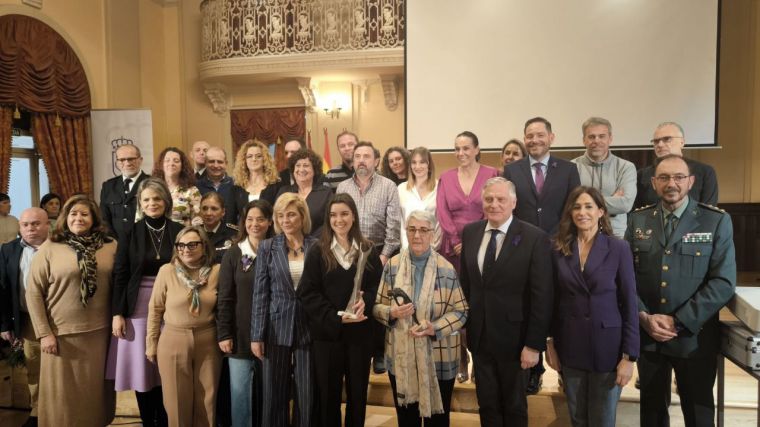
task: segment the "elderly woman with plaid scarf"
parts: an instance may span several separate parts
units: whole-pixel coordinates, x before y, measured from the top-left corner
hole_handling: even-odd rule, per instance
[[[386,363],[393,392],[399,427],[419,426],[422,418],[426,426],[448,426],[451,398],[459,361],[460,336],[456,332],[463,327],[466,321],[468,308],[456,272],[451,263],[432,249],[431,244],[436,223],[435,217],[427,211],[415,211],[409,214],[406,230],[409,246],[391,259],[385,267],[373,310],[374,317],[387,327],[385,351]]]

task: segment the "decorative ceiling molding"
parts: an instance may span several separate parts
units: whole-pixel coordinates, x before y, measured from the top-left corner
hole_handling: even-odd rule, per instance
[[[381,75],[380,80],[382,85],[386,108],[390,111],[395,111],[398,106],[399,82],[399,76],[395,75]]]
[[[297,77],[327,70],[336,70],[404,67],[404,48],[394,48],[392,49],[372,49],[360,51],[343,51],[300,54],[223,59],[203,62],[199,63],[199,71],[201,82],[217,81],[226,77],[237,76],[247,76],[251,77],[281,75],[285,77]]]
[[[22,3],[29,6],[39,9],[42,9],[43,4],[43,0],[22,0]]]
[[[229,111],[229,95],[225,85],[217,83],[204,85],[204,92],[208,97],[212,105],[212,108],[214,112],[221,116],[226,116]]]
[[[314,89],[311,84],[311,78],[307,77],[300,77],[295,79],[298,83],[298,87],[304,100],[304,104],[308,112],[313,112],[316,106],[316,99]]]

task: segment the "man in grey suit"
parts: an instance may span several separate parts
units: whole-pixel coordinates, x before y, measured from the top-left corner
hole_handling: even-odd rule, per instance
[[[638,370],[641,382],[640,420],[643,427],[669,426],[671,371],[675,371],[685,426],[712,426],[715,414],[713,392],[717,366],[717,355],[720,350],[719,311],[735,293],[736,269],[731,217],[720,209],[698,202],[689,195],[695,179],[686,160],[672,153],[657,159],[651,184],[660,198],[657,204],[645,207],[631,213],[626,236],[633,252],[639,302],[639,315],[641,330],[641,354],[638,360]]]

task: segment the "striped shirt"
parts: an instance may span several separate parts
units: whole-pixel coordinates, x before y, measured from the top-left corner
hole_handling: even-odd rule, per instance
[[[390,180],[374,172],[367,187],[362,193],[356,177],[344,181],[339,184],[336,193],[345,193],[350,195],[355,201],[359,215],[360,228],[364,237],[383,247],[381,254],[389,258],[400,247],[400,225],[401,211],[397,186]]]

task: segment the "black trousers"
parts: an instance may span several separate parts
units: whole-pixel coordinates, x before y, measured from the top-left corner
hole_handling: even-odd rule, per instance
[[[688,358],[681,358],[663,355],[659,353],[643,351],[637,363],[641,386],[640,416],[641,426],[664,427],[669,426],[669,416],[668,409],[671,399],[671,371],[674,371],[681,403],[685,426],[714,426],[715,410],[713,391],[717,369],[717,355],[713,352],[699,352],[696,356]]]
[[[529,370],[521,369],[519,361],[509,360],[495,357],[485,350],[473,355],[475,371],[477,376],[476,385],[476,393],[478,401],[481,426],[486,427],[497,427],[516,426],[527,427],[528,423],[527,398],[525,392]]]
[[[141,420],[143,426],[148,427],[163,427],[168,425],[167,415],[163,404],[162,389],[159,385],[147,392],[139,392],[135,391],[135,393]]]
[[[455,379],[438,381],[444,412],[443,414],[435,414],[428,418],[422,418],[419,412],[419,408],[417,403],[405,406],[399,406],[396,396],[396,381],[395,376],[389,373],[390,384],[392,388],[398,423],[398,427],[420,427],[424,419],[424,427],[449,427],[450,419],[450,409]]]
[[[363,427],[365,422],[372,344],[372,340],[357,341],[339,341],[335,342],[314,340],[312,354],[316,367],[315,371],[318,407],[315,419],[321,427],[341,427],[341,406],[343,386],[345,378],[346,402],[345,427]]]

